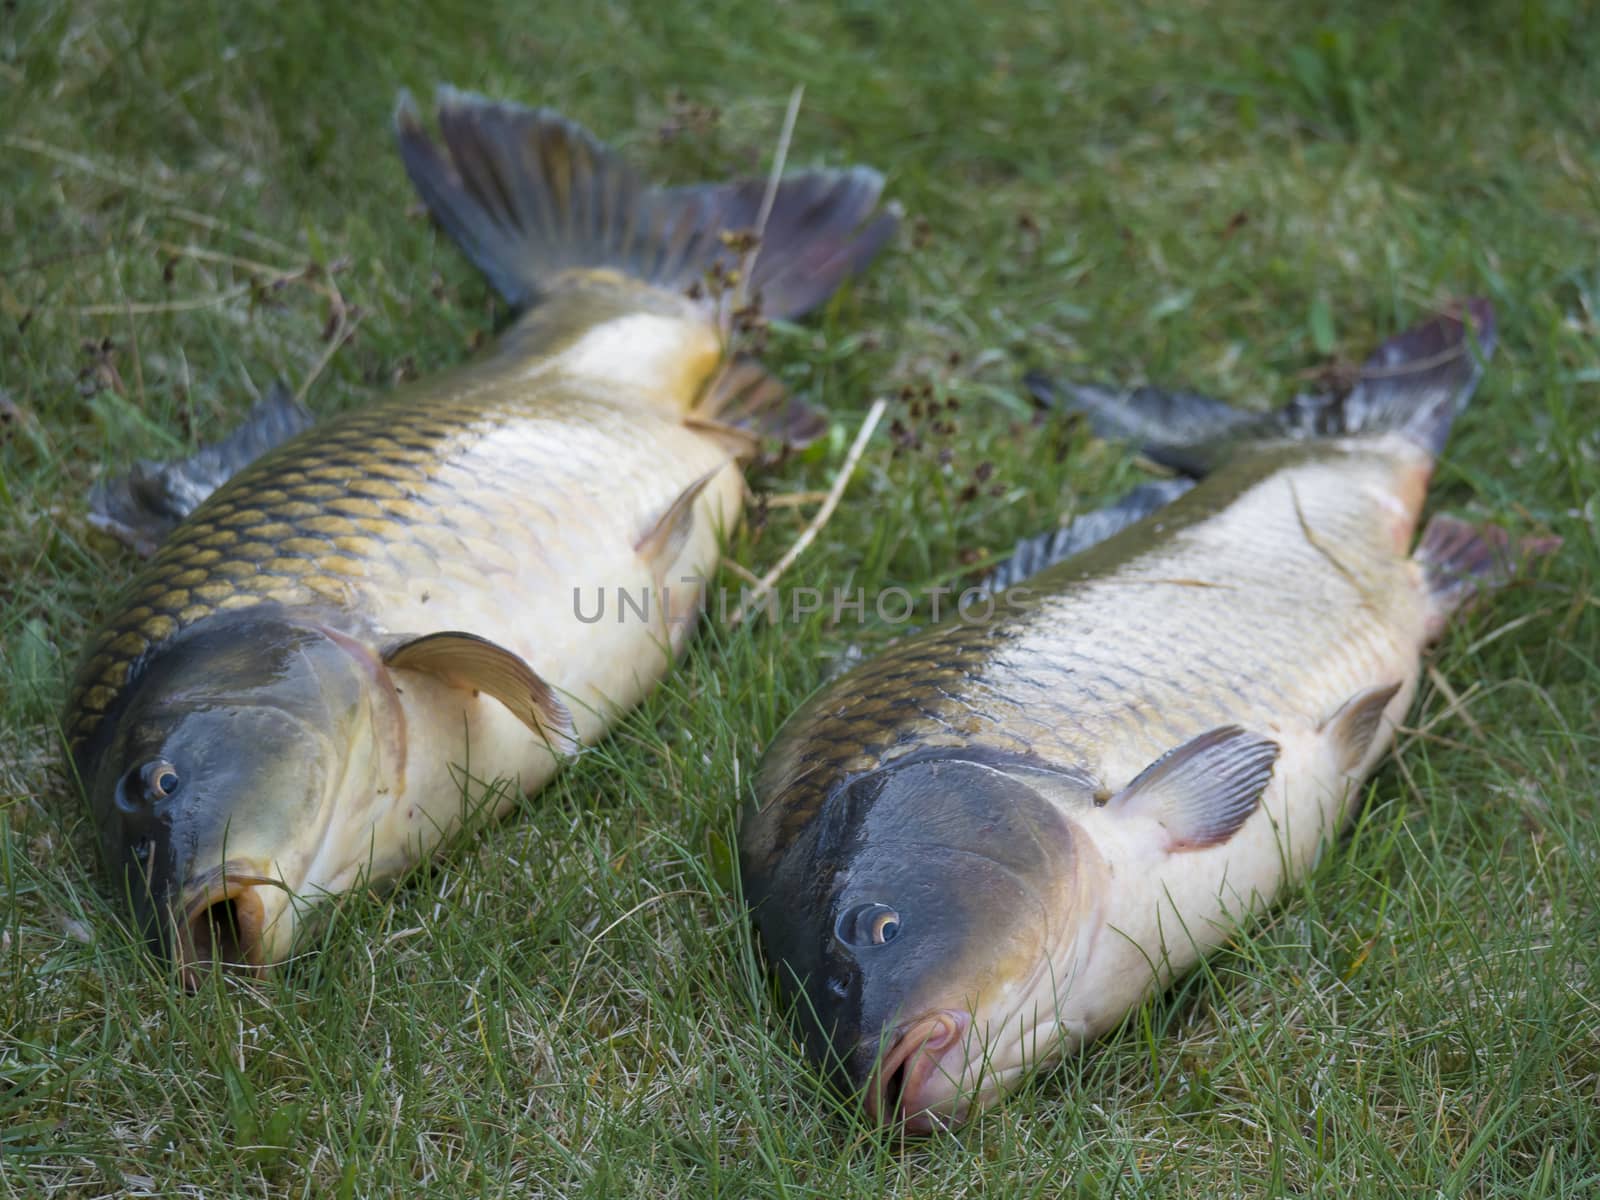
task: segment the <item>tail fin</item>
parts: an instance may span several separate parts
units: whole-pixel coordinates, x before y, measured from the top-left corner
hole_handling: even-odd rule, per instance
[[[742,256],[737,235],[755,233],[767,187],[762,179],[661,190],[647,185],[621,159],[583,129],[552,111],[523,108],[442,87],[436,104],[444,151],[425,133],[410,95],[402,92],[395,116],[397,142],[409,176],[432,213],[508,302],[520,308],[534,304],[559,274],[576,269],[610,268],[670,290],[690,291],[710,275],[736,271]],[[890,237],[898,220],[892,211],[876,212],[884,181],[868,167],[800,173],[779,182],[745,289],[766,317],[792,317],[813,308],[867,264]]]
[[[1240,444],[1265,440],[1321,438],[1398,431],[1435,458],[1442,450],[1454,420],[1472,397],[1495,342],[1494,315],[1488,300],[1470,298],[1457,309],[1417,325],[1383,343],[1364,363],[1354,389],[1341,396],[1299,396],[1278,411],[1252,416],[1206,396],[1141,388],[1121,395],[1103,387],[1067,384],[1059,390],[1045,377],[1032,373],[1024,380],[1036,398],[1046,405],[1062,404],[1088,416],[1098,435],[1137,442],[1149,458],[1189,474],[1202,475],[1217,466]]]
[[[1286,422],[1285,432],[1311,436],[1330,436],[1398,430],[1435,458],[1442,451],[1452,425],[1473,394],[1495,345],[1496,331],[1492,305],[1484,298],[1466,300],[1457,312],[1444,314],[1415,326],[1382,344],[1368,359],[1353,390],[1297,428]]]

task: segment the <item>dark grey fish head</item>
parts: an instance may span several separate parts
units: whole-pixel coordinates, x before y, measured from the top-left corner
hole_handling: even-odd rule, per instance
[[[848,782],[822,802],[797,835],[775,850],[771,841],[785,797],[774,797],[761,814],[748,814],[740,835],[744,885],[766,956],[794,1009],[809,1055],[850,1090],[864,1093],[868,1111],[881,1121],[903,1120],[911,1130],[925,1130],[941,1119],[961,1120],[985,1030],[1005,1024],[1007,1004],[1028,994],[1048,967],[1052,938],[1071,917],[1067,909],[1076,886],[1078,847],[1071,822],[1022,776],[964,759],[922,757],[898,762]]]
[[[332,799],[343,788],[363,786],[372,737],[371,701],[381,682],[359,644],[331,630],[246,611],[203,620],[140,663],[92,739],[78,751],[78,769],[96,820],[113,888],[126,899],[137,927],[158,951],[190,970],[209,961],[259,967],[284,956],[295,919],[290,893],[325,840]]]

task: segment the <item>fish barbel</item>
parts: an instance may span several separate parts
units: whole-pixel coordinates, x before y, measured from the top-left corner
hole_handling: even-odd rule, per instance
[[[740,833],[742,876],[765,954],[796,1011],[811,1056],[842,1078],[878,1120],[922,1132],[961,1121],[1016,1085],[1024,1074],[1117,1025],[1134,1005],[1189,967],[1299,877],[1343,825],[1417,689],[1421,652],[1472,591],[1505,578],[1505,537],[1440,516],[1410,549],[1433,464],[1493,342],[1492,312],[1481,300],[1386,342],[1348,395],[1256,418],[1196,396],[1076,390],[1070,399],[1106,431],[1139,436],[1151,456],[1205,477],[1146,485],[1121,504],[1023,546],[998,578],[992,606],[907,638],[823,688],[790,718],[767,751]]]
[[[651,188],[584,130],[555,114],[440,91],[441,152],[403,96],[395,126],[404,166],[435,218],[521,314],[485,356],[304,432],[305,414],[280,393],[260,407],[246,430],[184,465],[143,468],[97,494],[95,520],[157,550],[85,657],[65,718],[72,759],[98,825],[105,859],[140,928],[192,978],[209,961],[263,968],[282,960],[318,899],[402,872],[449,836],[487,788],[493,813],[539,788],[579,745],[593,742],[659,680],[684,642],[723,534],[741,517],[741,461],[766,437],[814,434],[817,418],[750,360],[728,352],[735,298],[757,301],[764,316],[795,316],[819,304],[882,247],[896,222],[877,208],[882,178],[866,168],[787,175],[769,194],[766,180],[674,188]],[[576,596],[631,595],[631,619],[580,611]]]

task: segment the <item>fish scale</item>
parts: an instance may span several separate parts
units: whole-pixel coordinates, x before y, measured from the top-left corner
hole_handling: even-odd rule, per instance
[[[1417,327],[1380,348],[1349,395],[1251,419],[1191,397],[1137,390],[1127,401],[1148,411],[1106,415],[1109,394],[1095,389],[1083,407],[1113,430],[1155,433],[1144,450],[1204,474],[1192,487],[1145,489],[1089,519],[1090,537],[1071,527],[1028,540],[996,575],[1009,583],[989,614],[980,607],[907,637],[823,687],[786,722],[765,754],[739,833],[743,882],[765,950],[815,1060],[861,1094],[869,1115],[921,1133],[966,1119],[1038,1067],[1116,1026],[1137,1003],[1196,962],[1306,870],[1347,819],[1418,686],[1421,651],[1473,591],[1506,580],[1504,535],[1436,517],[1413,555],[1412,537],[1436,454],[1480,375],[1464,319],[1450,316]],[[1214,431],[1192,443],[1159,440],[1188,422]],[[1479,337],[1493,338],[1487,304],[1471,305]]]
[[[453,402],[448,374],[419,390],[327,423],[312,441],[260,459],[207,500],[131,584],[126,608],[95,638],[68,707],[77,714],[67,734],[74,747],[91,737],[133,664],[208,616],[265,602],[294,606],[320,603],[381,616],[384,605],[399,593],[440,591],[495,573],[512,578],[526,567],[535,575],[547,557],[582,552],[565,533],[576,525],[569,510],[565,524],[530,490],[512,485],[521,477],[539,478],[569,498],[596,467],[588,448],[603,445],[612,466],[621,468],[608,505],[580,513],[586,541],[600,525],[635,533],[723,452],[711,444],[672,474],[627,470],[630,460],[656,460],[663,430],[647,419],[622,419],[615,403],[583,409],[582,402],[480,387]],[[496,536],[511,524],[521,529],[515,554]],[[585,421],[586,436],[575,436],[565,422]]]
[[[763,316],[792,319],[822,302],[879,250],[897,223],[877,207],[883,180],[865,168],[680,188],[651,188],[586,132],[557,115],[444,90],[439,107],[442,150],[405,99],[395,119],[401,159],[431,213],[518,312],[488,355],[319,426],[278,388],[234,434],[179,464],[148,464],[95,490],[90,519],[154,556],[90,647],[63,721],[111,875],[150,945],[175,961],[189,984],[208,963],[261,971],[287,958],[306,920],[328,895],[395,879],[473,818],[500,816],[641,701],[687,642],[708,579],[745,500],[741,468],[771,440],[803,445],[824,422],[748,356],[731,354],[732,303],[708,283],[743,265]],[[760,213],[759,256],[740,265],[731,244],[752,242]],[[611,610],[605,621],[579,608],[585,594]]]
[[[957,621],[890,647],[796,714],[786,728],[784,744],[806,736],[836,748],[840,777],[871,772],[932,735],[946,744],[1075,759],[1092,751],[1092,739],[1126,723],[1141,749],[1152,749],[1192,733],[1242,700],[1259,712],[1287,703],[1305,705],[1284,665],[1296,662],[1292,648],[1335,641],[1349,648],[1372,636],[1369,622],[1328,621],[1323,598],[1350,585],[1334,566],[1282,520],[1275,529],[1231,528],[1216,549],[1188,555],[1167,550],[1170,532],[1216,514],[1219,504],[1305,455],[1295,448],[1235,467],[1204,492],[1181,497],[1150,526],[1145,542],[1117,544],[1115,564],[1098,559],[1071,560],[1029,580],[1025,611],[981,622]],[[1363,552],[1377,505],[1345,519],[1343,503],[1350,479],[1339,474],[1315,516],[1325,535],[1379,570],[1373,586],[1396,575]],[[1252,594],[1260,618],[1249,628],[1209,615],[1219,602],[1203,587],[1145,582],[1167,576],[1186,578],[1209,570],[1236,579],[1229,592],[1272,583]],[[917,685],[914,717],[887,710],[873,699],[903,683]],[[1260,546],[1270,540],[1278,578],[1257,581]],[[794,819],[801,823],[823,794],[801,802],[790,793]],[[1123,572],[1088,591],[1081,584],[1115,568]],[[774,793],[785,789],[781,756],[770,785]],[[1155,652],[1164,643],[1181,643],[1183,654],[1164,657]],[[1085,626],[1102,632],[1092,643],[1073,636]]]

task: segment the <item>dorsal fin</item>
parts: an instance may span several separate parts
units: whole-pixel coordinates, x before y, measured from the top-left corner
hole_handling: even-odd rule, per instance
[[[1194,483],[1187,479],[1170,479],[1139,485],[1110,505],[1076,516],[1069,524],[1017,542],[1011,556],[995,567],[982,586],[987,591],[999,595],[1041,571],[1099,544],[1158,510],[1193,488]]]
[[[90,493],[88,519],[93,526],[119,539],[146,557],[154,553],[161,540],[220,486],[251,463],[312,425],[314,419],[281,382],[275,382],[263,398],[227,436],[184,459],[169,462],[139,461],[128,474],[98,481]]]

